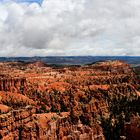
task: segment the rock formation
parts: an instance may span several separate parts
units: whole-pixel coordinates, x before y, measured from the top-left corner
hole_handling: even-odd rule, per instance
[[[139,122],[139,115],[140,111],[139,106],[140,97],[139,86],[139,80],[137,72],[134,70],[127,64],[121,61],[107,61],[105,62],[99,62],[94,64],[79,66],[64,66],[58,67],[46,65],[41,62],[28,63],[20,62],[10,62],[0,63],[0,139],[5,140],[79,140],[109,140],[130,139],[130,133],[134,136],[131,140],[139,140],[139,129],[136,122]]]

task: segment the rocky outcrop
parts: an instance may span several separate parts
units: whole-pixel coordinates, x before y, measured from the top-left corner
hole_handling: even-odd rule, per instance
[[[37,138],[38,139],[44,140],[48,139],[57,140],[66,140],[75,139],[86,140],[84,139],[93,140],[91,139],[98,140],[104,140],[103,130],[102,129],[100,125],[95,122],[92,127],[90,127],[86,125],[84,125],[80,122],[76,124],[71,124],[70,119],[68,116],[63,116],[61,113],[61,116],[58,115],[53,113],[49,113],[47,114],[33,115],[35,120],[35,121],[34,125],[30,126],[30,130],[26,128],[29,128],[29,127],[28,123],[24,128],[22,133],[24,134],[28,134],[30,131],[33,135],[31,136],[33,140],[33,136]],[[26,139],[28,137],[21,137]],[[34,133],[35,131],[37,135],[35,136],[35,134]]]
[[[57,122],[56,130],[58,134],[57,135],[57,139],[61,140],[62,139],[74,139],[87,140],[85,139],[90,140],[96,140],[100,139],[101,140],[105,140],[103,133],[103,131],[100,125],[95,122],[92,125],[92,127],[90,127],[86,125],[83,125],[80,121],[79,123],[74,125],[74,124],[69,123],[69,121],[68,120],[64,118],[65,119],[59,119]]]
[[[13,109],[17,109],[22,108],[28,105],[32,105],[35,106],[36,105],[35,100],[34,102],[31,98],[30,100],[27,96],[17,93],[14,93],[1,91],[0,94],[1,100],[0,101],[1,103],[6,105],[12,108]]]

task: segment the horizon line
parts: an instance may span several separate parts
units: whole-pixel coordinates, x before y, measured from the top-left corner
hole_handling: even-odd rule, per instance
[[[111,56],[105,55],[101,56],[103,55],[71,55],[67,56],[61,55],[63,56],[59,55],[57,56],[53,55],[49,55],[51,56],[0,56],[0,58],[17,58],[21,57],[26,58],[41,57],[140,57],[140,56],[130,55],[120,55],[122,56],[117,55]]]

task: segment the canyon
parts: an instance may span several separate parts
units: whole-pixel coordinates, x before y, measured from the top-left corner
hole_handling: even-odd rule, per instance
[[[131,67],[123,61],[114,60],[116,61],[105,61],[82,65],[48,65],[43,63],[42,61],[26,62],[19,61],[15,62],[0,62],[0,139],[3,140],[124,140],[139,140],[140,135],[140,115],[139,117],[140,109],[140,86],[139,73],[140,69]]]

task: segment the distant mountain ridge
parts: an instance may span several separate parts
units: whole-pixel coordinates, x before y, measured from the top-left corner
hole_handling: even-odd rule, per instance
[[[20,61],[27,62],[42,61],[47,64],[64,65],[81,65],[94,63],[98,61],[115,60],[121,60],[129,64],[133,67],[135,67],[140,66],[140,56],[50,56],[44,57],[37,56],[33,57],[0,57],[0,62],[6,61],[4,62],[11,61]]]

